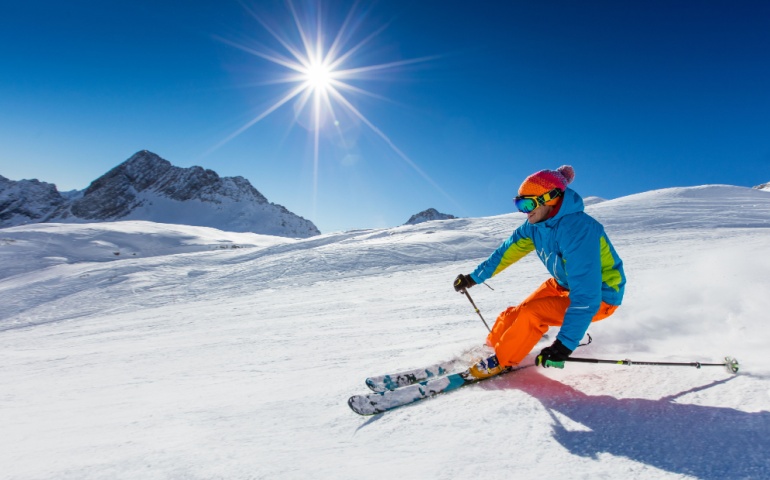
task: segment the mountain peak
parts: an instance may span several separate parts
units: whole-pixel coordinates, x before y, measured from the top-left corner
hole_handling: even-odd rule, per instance
[[[410,219],[403,225],[413,225],[429,221],[440,220],[455,219],[455,216],[438,212],[435,208],[430,208],[411,216]]]
[[[43,193],[49,185],[56,194],[56,202],[41,214],[21,210],[9,201],[0,201],[0,227],[43,221],[73,222],[78,223],[123,220],[143,220],[165,223],[207,226],[234,232],[249,232],[292,237],[306,237],[321,234],[313,223],[290,212],[282,206],[271,203],[243,177],[220,177],[216,172],[197,166],[187,168],[177,167],[153,152],[142,150],[92,182],[81,195],[62,196],[51,184],[36,185],[36,198],[50,196],[51,192]],[[0,195],[11,197],[24,203],[26,196],[5,186],[9,181],[0,185]]]
[[[132,184],[138,191],[142,191],[148,188],[160,177],[173,168],[170,162],[151,152],[144,150],[135,154],[97,179],[89,185],[85,191],[85,195],[94,195],[103,190],[105,186],[119,182],[124,182]]]
[[[128,159],[116,167],[116,169],[122,169],[125,171],[140,172],[144,171],[161,169],[166,170],[172,168],[172,164],[158,155],[147,150],[143,150],[136,153]]]

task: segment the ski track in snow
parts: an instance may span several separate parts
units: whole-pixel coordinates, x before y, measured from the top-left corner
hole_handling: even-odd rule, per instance
[[[342,232],[296,240],[140,222],[16,227],[0,230],[0,427],[0,479],[181,478],[546,478],[555,473],[577,479],[614,478],[770,479],[770,369],[766,357],[770,328],[765,320],[770,307],[770,193],[722,185],[649,192],[593,205],[586,210],[604,223],[625,265],[629,282],[624,304],[614,316],[591,327],[594,343],[577,351],[580,356],[618,359],[715,362],[730,354],[741,360],[742,372],[732,376],[720,367],[660,367],[570,364],[563,370],[527,369],[374,417],[362,418],[347,409],[348,396],[368,391],[363,378],[457,358],[467,361],[481,349],[486,330],[466,299],[451,289],[452,278],[475,267],[524,219],[521,215],[441,221],[381,230]],[[548,276],[539,260],[532,254],[490,281],[494,291],[478,286],[470,291],[490,326],[498,312],[524,298]]]

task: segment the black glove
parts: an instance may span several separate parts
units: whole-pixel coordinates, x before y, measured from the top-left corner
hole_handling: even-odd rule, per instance
[[[470,288],[477,283],[472,279],[470,275],[465,275],[461,274],[456,277],[453,285],[455,290],[458,292],[460,292],[464,289]]]
[[[551,346],[544,348],[536,358],[535,365],[546,368],[551,367],[564,368],[564,362],[566,361],[573,351],[565,346],[557,339]]]

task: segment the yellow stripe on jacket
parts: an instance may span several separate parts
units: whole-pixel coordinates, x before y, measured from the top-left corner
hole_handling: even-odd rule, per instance
[[[492,276],[497,275],[498,273],[519,260],[535,249],[532,239],[528,238],[520,238],[519,240],[511,244],[509,248],[506,249]]]
[[[602,279],[603,283],[617,292],[619,290],[619,286],[623,281],[623,276],[617,267],[619,260],[615,259],[609,244],[603,234],[600,238],[601,263],[602,271]]]

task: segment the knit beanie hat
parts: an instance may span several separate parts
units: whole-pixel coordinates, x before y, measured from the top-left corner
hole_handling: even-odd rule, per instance
[[[519,188],[518,194],[524,196],[539,196],[549,192],[557,188],[564,191],[569,183],[573,181],[575,175],[573,167],[568,165],[564,165],[555,170],[541,170],[527,177]]]

